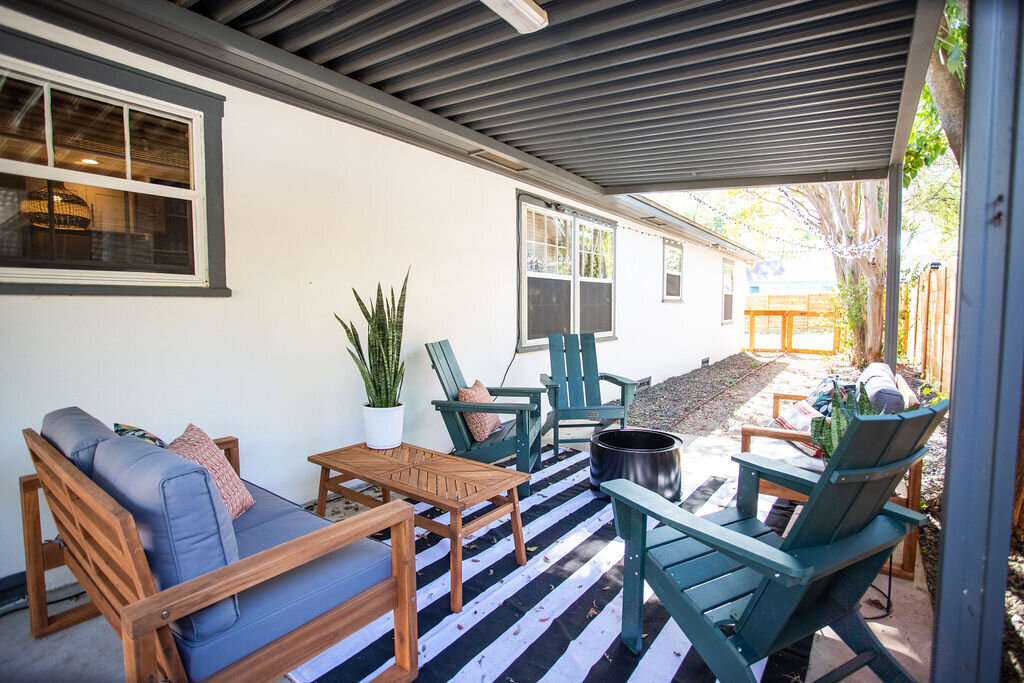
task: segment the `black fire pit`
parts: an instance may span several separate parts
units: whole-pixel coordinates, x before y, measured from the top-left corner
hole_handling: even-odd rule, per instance
[[[682,441],[670,433],[649,429],[631,428],[607,430],[595,433],[591,439],[590,486],[602,499],[609,497],[599,489],[601,482],[622,478],[627,479],[656,493],[671,501],[678,502],[681,497],[681,483],[680,460],[682,456]]]

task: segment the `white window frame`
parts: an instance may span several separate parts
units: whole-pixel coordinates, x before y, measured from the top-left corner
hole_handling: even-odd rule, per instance
[[[683,266],[684,250],[681,244],[673,243],[668,240],[663,240],[662,267],[662,302],[683,302]],[[679,295],[669,295],[667,289],[667,279],[668,275],[679,275]],[[669,270],[668,261],[668,254],[669,250],[674,250],[679,252],[679,270],[675,271]]]
[[[615,338],[616,316],[617,230],[615,225],[573,212],[561,211],[538,204],[538,200],[530,201],[521,198],[519,204],[519,341],[518,350],[545,348],[548,343],[547,337],[528,339],[528,285],[527,278],[540,277],[571,282],[570,299],[570,333],[580,333],[580,282],[606,282],[612,284],[611,310],[612,330],[594,333],[596,339]],[[528,270],[526,261],[528,241],[525,226],[525,218],[527,210],[570,221],[570,241],[569,258],[571,265],[571,276],[532,272]],[[610,232],[612,237],[612,276],[608,278],[583,277],[580,273],[579,228],[581,222],[594,229]]]
[[[722,263],[722,295],[721,299],[722,321],[722,325],[734,323],[735,318],[736,289],[735,286],[735,261],[723,258]],[[732,303],[730,310],[731,318],[725,319],[725,297],[727,293],[725,290],[726,276],[727,271],[729,273],[731,281],[731,290],[728,294],[732,296]]]
[[[112,270],[83,270],[52,268],[0,267],[0,283],[74,285],[129,285],[149,287],[187,287],[208,286],[210,281],[206,210],[207,206],[204,145],[204,113],[38,65],[5,55],[0,55],[0,73],[44,86],[44,96],[48,105],[50,87],[127,107],[133,110],[181,121],[189,125],[190,167],[192,174],[192,190],[55,167],[50,112],[46,107],[47,165],[0,159],[0,173],[87,185],[120,191],[187,200],[192,208],[194,274],[147,273]],[[130,141],[126,132],[126,176],[130,175]]]

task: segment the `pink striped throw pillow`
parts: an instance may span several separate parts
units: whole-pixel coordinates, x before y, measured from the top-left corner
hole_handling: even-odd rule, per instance
[[[233,521],[255,503],[253,498],[223,453],[203,430],[190,423],[183,434],[167,445],[167,450],[174,452],[206,469],[212,477],[219,491],[226,508]]]

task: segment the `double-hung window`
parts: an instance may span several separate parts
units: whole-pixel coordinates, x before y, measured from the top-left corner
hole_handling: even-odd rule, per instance
[[[682,301],[682,247],[665,240],[663,244],[663,301]]]
[[[34,286],[43,292],[72,292],[93,286],[96,292],[170,293],[187,289],[224,289],[219,167],[216,172],[218,261],[211,264],[206,154],[210,149],[204,111],[79,76],[0,54],[0,291],[18,292]],[[106,67],[80,55],[62,55],[54,49],[56,66],[66,58],[79,69],[102,79]],[[177,86],[152,78],[154,92],[174,95]],[[219,114],[215,123],[217,164],[219,160]],[[223,106],[216,96],[207,97],[216,112]],[[147,77],[138,72],[133,82],[147,83]],[[202,99],[196,91],[186,90],[190,100]]]
[[[531,197],[523,196],[520,206],[520,348],[545,344],[549,333],[565,333],[592,332],[600,336],[612,336],[614,329],[614,280],[615,234],[614,226],[599,219],[551,207]]]

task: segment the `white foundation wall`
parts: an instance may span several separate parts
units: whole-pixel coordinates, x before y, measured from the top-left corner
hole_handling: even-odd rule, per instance
[[[116,421],[144,427],[170,441],[192,421],[213,436],[235,435],[240,438],[242,476],[296,501],[314,498],[319,471],[305,460],[308,455],[363,440],[360,407],[366,396],[334,314],[359,322],[352,287],[368,297],[378,281],[397,288],[411,265],[404,346],[405,440],[444,451],[452,445],[430,400],[442,397],[423,344],[448,337],[468,381],[498,384],[512,356],[506,386],[539,386],[538,374],[550,370],[546,350],[515,354],[518,316],[516,194],[518,189],[591,211],[588,206],[404,143],[148,60],[2,9],[0,23],[226,96],[223,132],[226,267],[230,298],[0,295],[0,343],[4,388],[0,398],[0,480],[9,483],[0,495],[0,534],[8,551],[0,556],[0,578],[24,569],[16,478],[33,470],[19,430],[39,427],[45,412],[76,404],[108,424]],[[662,239],[629,222],[594,210],[618,222],[616,264],[617,339],[597,345],[602,370],[656,382],[741,350],[743,294],[736,291],[734,324],[722,325],[722,253],[684,245],[683,303],[661,303]],[[737,259],[735,281],[740,285],[745,264]],[[53,525],[47,518],[43,536],[53,537]],[[605,400],[616,397],[615,387],[607,386]]]

